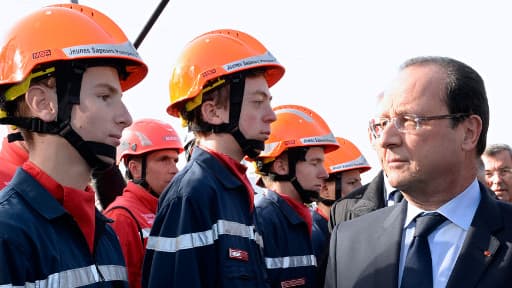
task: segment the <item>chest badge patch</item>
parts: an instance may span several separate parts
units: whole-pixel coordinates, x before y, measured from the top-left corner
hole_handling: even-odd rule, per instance
[[[239,249],[229,248],[229,258],[232,259],[244,261],[248,261],[250,259],[248,259],[249,257],[248,252]]]
[[[306,283],[306,282],[305,278],[301,278],[297,279],[289,280],[281,282],[281,287],[284,288],[300,286],[304,286]]]

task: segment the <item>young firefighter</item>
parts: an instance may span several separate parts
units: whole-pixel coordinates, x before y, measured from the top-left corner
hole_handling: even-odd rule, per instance
[[[319,195],[316,208],[311,211],[313,223],[312,228],[312,236],[313,250],[316,257],[319,270],[319,287],[323,287],[323,282],[325,275],[325,269],[327,262],[330,233],[329,226],[329,220],[330,210],[335,201],[344,197],[355,189],[362,186],[361,181],[360,174],[372,169],[358,148],[350,141],[344,138],[336,137],[337,142],[340,146],[336,150],[326,154],[324,165],[329,175],[328,179],[326,179]]]
[[[93,191],[89,185],[92,171],[109,168],[115,161],[115,148],[119,143],[122,131],[132,123],[131,117],[121,99],[123,92],[140,82],[147,73],[147,68],[120,28],[105,15],[89,7],[73,4],[63,4],[41,8],[18,21],[7,35],[6,41],[0,52],[0,123],[19,126],[29,152],[29,159],[16,173],[11,181],[0,193],[0,287],[53,287],[128,287],[127,276],[121,248],[117,237],[104,216],[95,209]]]
[[[147,239],[156,214],[158,201],[160,195],[178,171],[177,165],[179,154],[184,150],[178,135],[171,125],[155,119],[140,119],[124,130],[118,150],[119,162],[123,161],[126,168],[126,175],[129,181],[121,196],[117,197],[107,208],[103,214],[115,221],[111,224],[119,238],[124,254],[128,271],[130,287],[141,287],[141,279],[142,265]]]
[[[174,68],[170,83],[171,104],[167,110],[171,116],[181,117],[196,137],[191,159],[175,177],[159,199],[159,207],[148,242],[143,271],[143,287],[267,287],[263,260],[261,239],[254,226],[253,189],[245,173],[248,168],[240,163],[244,156],[256,157],[264,147],[264,141],[270,136],[270,125],[276,118],[270,104],[272,98],[269,89],[284,75],[284,69],[264,46],[257,40],[244,32],[232,30],[217,30],[200,35],[187,45]]]
[[[333,203],[337,200],[345,196],[355,189],[362,186],[360,174],[372,169],[358,148],[351,142],[345,138],[335,137],[340,147],[336,150],[325,155],[325,167],[329,175],[322,188],[319,199],[316,203],[317,207],[312,211],[313,223],[313,245],[317,258],[328,243],[330,233],[328,225],[330,209]]]
[[[311,238],[312,220],[309,208],[304,204],[310,204],[317,199],[323,184],[328,175],[324,167],[324,153],[332,151],[338,147],[336,140],[327,124],[318,114],[308,108],[296,105],[285,105],[274,108],[278,120],[272,124],[270,137],[265,143],[265,149],[256,159],[256,172],[261,175],[267,189],[262,197],[256,200],[257,225],[263,236],[265,264],[269,275],[271,287],[316,287],[317,262],[313,250]]]

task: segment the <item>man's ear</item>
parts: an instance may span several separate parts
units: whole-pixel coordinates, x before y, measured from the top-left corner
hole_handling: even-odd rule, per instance
[[[36,117],[46,122],[50,122],[56,120],[58,112],[58,104],[56,92],[52,89],[40,84],[37,84],[30,87],[29,88],[25,95],[25,100],[28,107],[30,111],[30,116]]]
[[[466,119],[459,125],[463,125],[464,130],[463,131],[463,135],[462,150],[470,150],[474,149],[477,145],[480,135],[482,131],[482,121],[480,117],[476,115],[472,115],[467,119]]]
[[[288,169],[289,170],[287,158],[283,157],[278,157],[272,164],[272,168],[273,172],[279,175],[286,175],[289,173]]]
[[[136,179],[140,179],[141,175],[141,167],[140,162],[133,159],[128,162],[127,168],[130,172],[133,178]]]
[[[222,116],[225,111],[224,112],[222,108],[217,107],[213,100],[208,100],[210,101],[205,101],[201,106],[201,111],[203,120],[207,123],[217,125],[221,124],[225,122]]]

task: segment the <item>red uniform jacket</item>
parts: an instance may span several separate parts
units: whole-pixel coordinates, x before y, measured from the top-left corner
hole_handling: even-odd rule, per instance
[[[114,220],[112,226],[118,236],[123,252],[128,270],[128,275],[130,287],[141,287],[141,276],[142,266],[147,239],[154,220],[158,202],[159,200],[142,187],[130,181],[124,190],[122,195],[117,197],[105,210],[104,214],[108,217]],[[132,215],[123,208],[114,208],[120,206],[124,207],[131,211]],[[144,240],[144,245],[142,244],[140,232]]]
[[[14,175],[15,171],[19,167],[28,159],[28,152],[15,142],[10,143],[7,141],[7,137],[5,137],[1,146],[0,155],[0,189],[4,188],[8,183]]]

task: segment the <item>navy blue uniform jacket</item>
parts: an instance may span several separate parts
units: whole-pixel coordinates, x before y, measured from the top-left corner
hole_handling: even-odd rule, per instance
[[[316,282],[317,264],[312,245],[311,238],[307,224],[291,206],[286,201],[271,190],[267,190],[262,197],[256,200],[257,225],[262,234],[264,245],[264,249],[265,263],[272,287],[316,287]]]
[[[148,241],[143,268],[143,287],[267,287],[262,251],[262,240],[254,225],[254,212],[249,210],[251,200],[244,184],[223,165],[216,157],[196,146],[190,161],[173,179],[160,198],[158,211]]]
[[[0,287],[24,286],[33,287],[128,287],[126,267],[118,239],[111,227],[106,224],[110,221],[96,210],[95,225],[94,254],[90,252],[89,247],[77,223],[49,192],[44,189],[34,178],[19,167],[12,180],[0,193]]]

